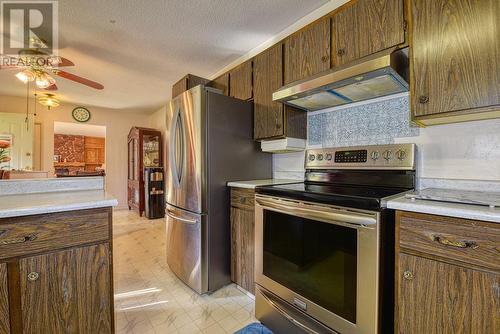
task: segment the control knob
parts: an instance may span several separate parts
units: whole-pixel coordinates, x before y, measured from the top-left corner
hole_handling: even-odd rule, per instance
[[[318,154],[317,156],[317,160],[320,161],[324,160],[323,159],[323,154]]]
[[[388,161],[391,159],[392,159],[393,155],[392,151],[388,150],[382,153],[384,154],[382,155],[385,160]]]
[[[397,159],[400,159],[398,160],[403,161],[406,157],[406,152],[403,150],[398,150],[395,155]]]
[[[380,153],[377,151],[373,151],[371,154],[371,159],[375,161],[379,159],[380,157]]]
[[[314,161],[315,159],[315,155],[314,154],[310,154],[309,157],[309,161]]]
[[[328,161],[332,160],[332,154],[331,153],[327,153],[326,156],[326,160],[328,160]]]

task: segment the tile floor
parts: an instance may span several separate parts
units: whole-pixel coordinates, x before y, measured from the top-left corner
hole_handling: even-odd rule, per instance
[[[165,244],[166,240],[164,219],[148,220],[128,211],[115,211],[114,216],[114,278],[116,334],[123,334],[218,334],[233,333],[237,330],[254,321],[254,301],[234,286],[230,285],[210,295],[200,296],[184,285],[169,269],[166,263]]]

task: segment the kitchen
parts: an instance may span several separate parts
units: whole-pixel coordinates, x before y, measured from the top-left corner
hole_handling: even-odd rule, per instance
[[[495,333],[500,331],[499,297],[500,191],[500,76],[498,26],[500,7],[496,1],[360,0],[289,4],[283,1],[252,4],[213,2],[216,9],[224,3],[233,15],[217,21],[213,6],[200,4],[207,35],[226,23],[236,39],[238,25],[267,24],[268,35],[246,39],[243,48],[223,61],[204,50],[205,64],[193,55],[165,82],[151,74],[150,91],[124,95],[112,88],[119,83],[106,77],[138,75],[129,69],[105,68],[106,75],[85,70],[88,59],[69,48],[61,48],[61,55],[73,60],[81,74],[104,83],[93,90],[72,87],[55,72],[62,103],[55,110],[32,109],[33,96],[22,97],[27,89],[11,69],[2,68],[0,80],[22,89],[22,94],[4,87],[0,120],[8,113],[9,134],[0,126],[6,139],[2,154],[14,153],[21,143],[30,148],[4,162],[26,173],[53,173],[54,122],[77,122],[106,127],[106,176],[0,180],[0,249],[0,333],[346,333]],[[150,28],[165,31],[159,24],[167,8],[157,4],[136,11],[151,13]],[[71,29],[65,18],[78,4],[61,4],[60,34]],[[123,23],[118,16],[107,19],[106,38],[114,37]],[[147,110],[119,111],[119,99],[148,106]],[[193,8],[175,1],[176,20]],[[28,161],[37,154],[36,146],[42,146],[39,167]],[[11,120],[14,109],[23,116],[17,124]],[[277,22],[266,22],[264,13],[272,13]],[[62,293],[49,299],[48,289]],[[144,63],[144,81],[151,69]],[[76,301],[78,294],[84,294],[83,304]],[[214,38],[212,43],[231,43]],[[132,36],[128,42],[141,46]],[[98,104],[85,106],[88,99]],[[90,29],[84,21],[79,28]]]

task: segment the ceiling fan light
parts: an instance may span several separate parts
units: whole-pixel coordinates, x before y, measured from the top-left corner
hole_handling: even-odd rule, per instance
[[[32,70],[27,69],[17,73],[15,76],[21,81],[24,83],[27,83],[35,80],[35,75]]]
[[[36,80],[36,86],[39,88],[44,89],[49,87],[54,84],[55,84],[55,79],[53,78],[49,75],[45,73],[40,73],[42,74],[37,75]]]
[[[60,101],[58,99],[57,100],[53,94],[47,94],[43,95],[38,98],[38,102],[44,106],[48,107],[49,109],[52,108],[57,107],[60,105]]]

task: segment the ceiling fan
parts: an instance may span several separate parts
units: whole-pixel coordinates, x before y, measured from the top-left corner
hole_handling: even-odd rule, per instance
[[[67,67],[74,66],[73,62],[66,58],[49,55],[38,49],[24,49],[19,52],[19,56],[15,57],[8,57],[6,62],[5,58],[0,65],[0,70],[9,69],[17,69],[21,70],[15,76],[24,83],[34,82],[38,88],[53,91],[58,89],[56,81],[52,75],[58,76],[62,78],[76,82],[101,91],[105,87],[101,84],[65,71],[61,70],[60,67]]]

